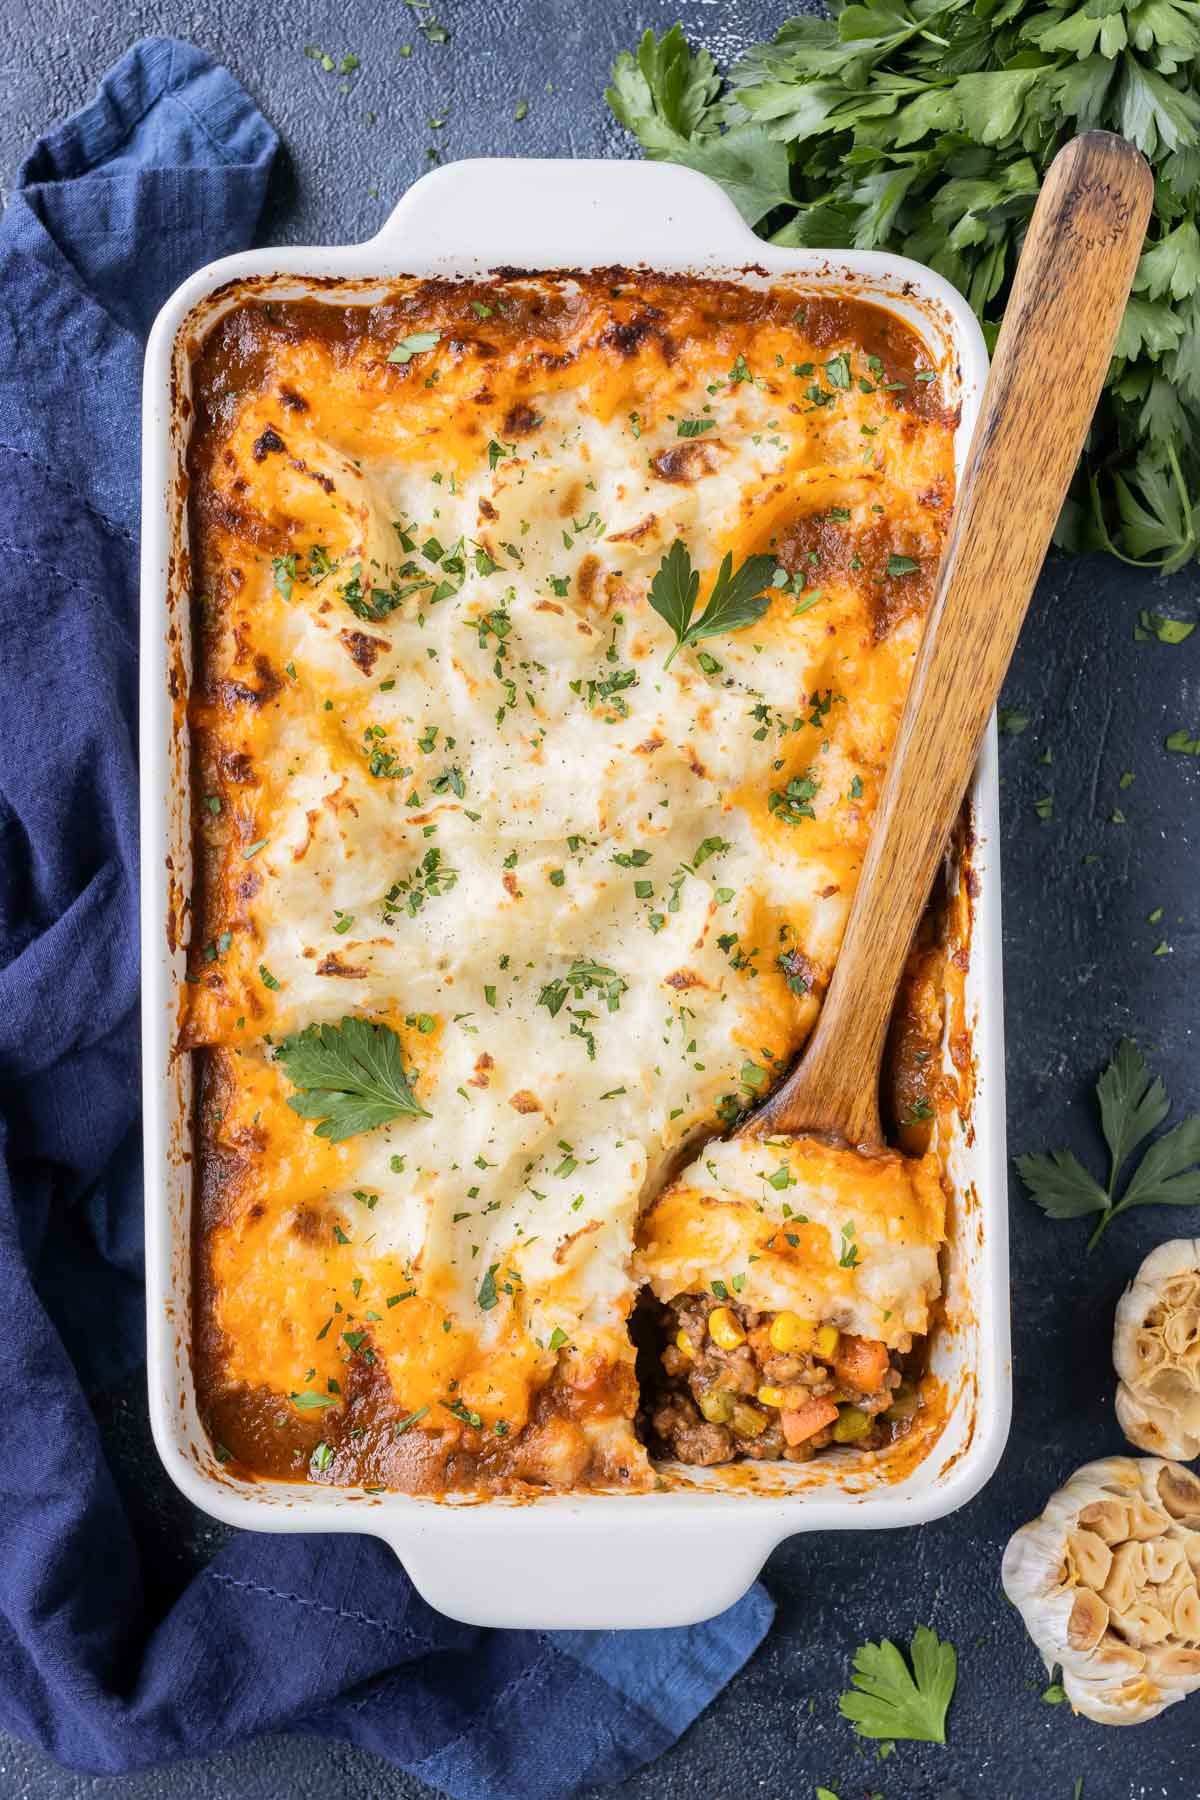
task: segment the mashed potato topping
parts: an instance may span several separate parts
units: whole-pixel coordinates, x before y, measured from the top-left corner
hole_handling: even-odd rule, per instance
[[[628,1321],[640,1280],[660,1294],[744,1270],[748,1293],[822,1295],[853,1326],[893,1344],[925,1327],[941,1226],[934,1171],[921,1166],[906,1186],[887,1158],[859,1194],[829,1155],[773,1186],[784,1151],[732,1142],[705,1158],[638,1223],[684,1147],[726,1126],[779,1079],[811,1028],[838,949],[951,508],[954,418],[916,335],[882,310],[791,289],[610,273],[400,285],[377,305],[241,297],[197,351],[189,479],[197,671],[191,698],[198,874],[182,1045],[201,1054],[197,1372],[210,1429],[249,1468],[420,1489],[645,1481]],[[395,1031],[420,1112],[331,1143],[293,1110],[281,1041],[350,1016]],[[754,623],[679,649],[649,590],[676,540],[686,546],[703,608],[724,557],[768,556],[766,609]],[[785,1203],[809,1215],[793,1247]],[[859,1256],[839,1261],[849,1221]]]

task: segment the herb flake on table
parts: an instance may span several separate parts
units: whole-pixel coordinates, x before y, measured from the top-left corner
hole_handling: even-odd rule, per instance
[[[1109,1153],[1108,1181],[1103,1186],[1069,1149],[1022,1155],[1014,1159],[1024,1185],[1050,1218],[1059,1220],[1101,1215],[1087,1245],[1092,1250],[1114,1218],[1136,1206],[1164,1204],[1200,1206],[1200,1116],[1190,1115],[1150,1144],[1122,1189],[1121,1176],[1131,1155],[1165,1120],[1171,1108],[1161,1079],[1151,1074],[1137,1045],[1127,1038],[1120,1041],[1113,1059],[1096,1084],[1102,1128]]]
[[[1174,646],[1183,643],[1195,629],[1195,621],[1187,621],[1169,617],[1141,609],[1138,619],[1134,632],[1135,641],[1145,641],[1152,637],[1165,644]]]

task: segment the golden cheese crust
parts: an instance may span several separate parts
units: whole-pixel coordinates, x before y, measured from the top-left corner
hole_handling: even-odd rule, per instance
[[[415,1490],[645,1484],[628,1320],[637,1291],[637,1219],[685,1147],[763,1095],[804,1043],[835,960],[952,506],[954,417],[925,348],[905,324],[871,305],[775,286],[605,273],[400,284],[375,306],[240,299],[196,351],[188,493],[197,654],[190,705],[198,873],[181,1041],[201,1062],[195,1364],[203,1413],[218,1441],[250,1471]],[[336,1144],[291,1110],[279,1039],[351,1015],[396,1030],[425,1117],[403,1117]],[[677,537],[699,573],[700,610],[724,558],[772,557],[771,605],[754,625],[679,650],[648,590]]]

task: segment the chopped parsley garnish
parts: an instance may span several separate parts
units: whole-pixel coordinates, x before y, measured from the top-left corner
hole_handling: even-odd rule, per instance
[[[456,766],[443,768],[439,775],[430,782],[431,791],[436,794],[443,794],[451,792],[460,799],[465,796],[465,786],[461,770]]]
[[[394,1429],[394,1437],[402,1436],[430,1411],[429,1405],[425,1404],[418,1408],[406,1417],[395,1424]]]
[[[433,349],[441,339],[441,333],[435,330],[409,334],[387,354],[388,363],[404,365],[410,362],[413,356]]]
[[[411,917],[416,917],[428,899],[439,898],[453,889],[457,882],[457,871],[445,865],[442,850],[431,846],[417,866],[409,876],[398,879],[387,892],[381,906],[382,923],[392,925],[403,907]]]
[[[481,1310],[486,1311],[490,1310],[496,1306],[498,1299],[495,1276],[500,1264],[495,1263],[489,1266],[479,1288],[478,1295],[478,1304]]]
[[[475,1429],[480,1429],[482,1425],[482,1419],[479,1413],[467,1408],[460,1400],[449,1401],[442,1400],[438,1403],[447,1409],[452,1415]]]
[[[768,796],[768,810],[790,826],[797,826],[805,819],[815,819],[815,813],[811,804],[818,791],[819,783],[810,773],[790,778],[783,790],[771,790]]]
[[[556,977],[541,989],[537,1004],[546,1007],[553,1018],[560,1011],[570,994],[580,1000],[591,991],[603,996],[609,1013],[619,1009],[621,995],[626,991],[627,984],[615,971],[604,965],[584,959],[576,959],[565,976]]]

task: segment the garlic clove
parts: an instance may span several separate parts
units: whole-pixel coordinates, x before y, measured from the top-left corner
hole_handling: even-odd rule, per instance
[[[1100,1591],[1107,1605],[1120,1615],[1133,1605],[1144,1582],[1143,1559],[1143,1545],[1135,1541],[1130,1541],[1118,1547],[1113,1555],[1110,1576]]]
[[[1078,1514],[1079,1523],[1111,1546],[1123,1542],[1129,1535],[1129,1516],[1127,1506],[1115,1499],[1106,1498],[1083,1507]]]
[[[1161,1245],[1146,1258],[1117,1306],[1114,1327],[1113,1360],[1119,1380],[1116,1404],[1117,1418],[1127,1438],[1140,1448],[1168,1457],[1188,1459],[1200,1454],[1200,1239],[1175,1239]]]
[[[1142,1545],[1142,1566],[1145,1581],[1159,1586],[1173,1580],[1186,1565],[1186,1558],[1182,1547],[1176,1540],[1165,1537]]]
[[[1110,1618],[1109,1608],[1102,1599],[1090,1590],[1082,1588],[1075,1595],[1067,1624],[1067,1641],[1071,1648],[1078,1651],[1092,1650],[1100,1643],[1108,1626]]]
[[[1110,1547],[1103,1539],[1083,1527],[1078,1527],[1067,1536],[1067,1554],[1073,1575],[1088,1587],[1100,1592],[1108,1579],[1113,1557]]]
[[[1190,1523],[1195,1529],[1200,1529],[1200,1477],[1174,1463],[1165,1463],[1155,1483],[1156,1495],[1165,1510],[1172,1519]]]
[[[1200,1594],[1194,1584],[1179,1592],[1174,1602],[1172,1613],[1172,1629],[1174,1636],[1187,1646],[1200,1646]]]
[[[1200,1345],[1200,1310],[1191,1304],[1168,1310],[1161,1332],[1161,1340],[1173,1358],[1179,1361]]]
[[[1120,1610],[1119,1617],[1120,1627],[1128,1642],[1140,1649],[1164,1644],[1171,1634],[1171,1621],[1161,1610],[1148,1599],[1135,1597],[1129,1604]]]

